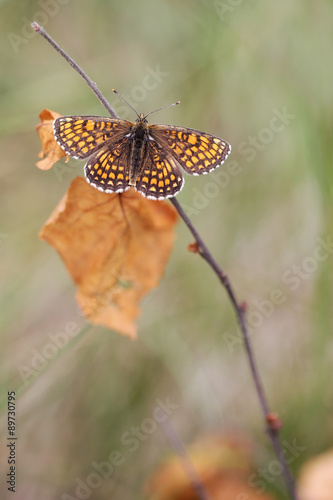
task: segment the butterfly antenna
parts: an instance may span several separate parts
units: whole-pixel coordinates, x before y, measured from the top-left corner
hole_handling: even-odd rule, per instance
[[[157,112],[173,106],[180,104],[180,101],[178,101],[176,102],[166,106],[153,111],[147,114],[145,117],[146,118],[150,115]]]
[[[118,96],[133,110],[139,119],[139,114],[137,112],[130,103],[125,100],[125,99],[117,90],[113,89],[111,90]]]

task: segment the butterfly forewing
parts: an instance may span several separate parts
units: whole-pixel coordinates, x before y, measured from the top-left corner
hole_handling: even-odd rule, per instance
[[[55,137],[58,143],[66,153],[76,158],[83,159],[90,156],[104,145],[109,140],[116,141],[122,136],[130,131],[133,125],[132,123],[124,120],[119,120],[96,116],[63,116],[54,120],[53,127]]]
[[[137,180],[135,189],[145,196],[152,199],[162,199],[175,196],[182,188],[184,183],[183,177],[180,169],[177,163],[169,152],[154,140],[148,142],[143,161],[142,171]]]
[[[150,125],[149,130],[151,135],[159,144],[163,145],[169,150],[180,165],[187,173],[194,175],[206,174],[224,162],[230,152],[231,148],[227,142],[212,135],[208,134],[192,129],[167,125]]]

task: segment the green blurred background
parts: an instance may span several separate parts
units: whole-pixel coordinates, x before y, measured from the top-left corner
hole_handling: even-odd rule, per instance
[[[183,223],[178,224],[176,244],[161,284],[143,302],[136,342],[85,322],[75,304],[75,288],[56,252],[38,237],[38,232],[74,178],[82,173],[83,162],[71,160],[44,172],[34,166],[41,148],[35,129],[40,111],[45,107],[63,114],[105,114],[105,110],[84,82],[52,48],[28,26],[32,20],[40,22],[96,83],[122,117],[133,121],[135,116],[112,92],[112,87],[128,97],[139,112],[147,112],[181,99],[181,105],[153,115],[151,122],[177,124],[209,132],[230,141],[233,149],[228,162],[211,176],[189,177],[178,199],[235,287],[239,300],[247,300],[253,345],[271,407],[283,417],[282,441],[303,447],[290,465],[296,477],[303,463],[332,445],[332,239],[332,152],[333,78],[332,58],[333,6],[332,1],[202,1],[150,0],[139,2],[63,0],[36,1],[1,1],[1,208],[0,212],[1,290],[1,428],[6,432],[6,391],[17,390],[18,460],[18,492],[15,499],[55,499],[66,493],[75,496],[76,478],[84,481],[93,470],[92,462],[104,462],[115,449],[126,458],[89,497],[96,500],[145,498],[144,485],[158,464],[171,452],[161,426],[140,438],[134,452],[123,437],[152,416],[158,400],[173,402],[169,422],[186,445],[206,434],[246,434],[254,443],[254,466],[266,467],[275,457],[264,430],[264,424],[231,304],[215,276],[201,259],[185,249],[192,239]],[[279,498],[286,498],[282,477],[278,473],[265,484]],[[2,446],[1,498],[8,498],[4,477],[7,450]],[[65,343],[51,351],[57,337]],[[43,353],[54,357],[43,362]]]

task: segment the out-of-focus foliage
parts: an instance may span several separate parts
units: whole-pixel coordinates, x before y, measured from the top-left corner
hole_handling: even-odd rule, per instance
[[[223,138],[232,144],[232,153],[224,167],[205,177],[188,177],[178,199],[234,285],[239,299],[248,301],[252,341],[271,406],[285,420],[282,436],[294,475],[310,457],[326,450],[332,435],[332,265],[333,261],[332,206],[332,161],[333,71],[331,60],[333,21],[333,3],[326,1],[177,1],[115,2],[70,0],[24,1],[0,2],[1,44],[1,155],[0,182],[1,352],[2,426],[6,427],[6,391],[16,390],[18,398],[19,460],[19,499],[59,498],[66,493],[75,497],[77,487],[99,477],[103,479],[88,496],[95,500],[144,498],[143,483],[170,450],[157,417],[161,405],[168,408],[168,418],[186,445],[208,431],[243,430],[256,445],[257,481],[265,485],[265,492],[284,499],[282,475],[272,465],[276,459],[263,429],[263,422],[232,308],[219,282],[199,256],[185,249],[192,240],[185,225],[179,224],[175,247],[160,286],[145,298],[135,343],[106,329],[88,325],[75,304],[74,287],[57,253],[38,238],[38,233],[74,177],[82,174],[83,161],[63,160],[46,172],[34,167],[40,147],[35,128],[40,108],[56,109],[61,114],[106,114],[104,109],[84,82],[42,38],[32,33],[29,24],[33,19],[43,25],[98,85],[122,118],[133,120],[136,116],[110,89],[115,88],[140,112],[147,112],[181,99],[181,104],[153,115],[149,120],[196,128]],[[96,468],[103,461],[113,465],[104,479]]]

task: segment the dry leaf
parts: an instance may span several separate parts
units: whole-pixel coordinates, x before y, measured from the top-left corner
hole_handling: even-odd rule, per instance
[[[41,141],[42,147],[42,151],[38,153],[38,157],[43,159],[37,162],[36,166],[42,170],[47,170],[51,168],[58,160],[65,156],[67,156],[66,161],[68,161],[68,157],[62,149],[55,140],[53,132],[53,120],[61,116],[61,115],[53,111],[47,109],[43,109],[39,116],[41,123],[36,126],[36,129],[39,135]]]
[[[247,440],[238,436],[230,437],[212,436],[201,440],[187,450],[192,464],[201,483],[207,492],[210,500],[228,500],[243,499],[250,500],[275,500],[272,496],[267,495],[255,488],[249,486],[249,476],[253,471],[251,465],[251,446]],[[147,486],[148,498],[152,500],[198,500],[198,495],[191,485],[188,474],[178,457],[174,457],[158,469],[149,481]]]
[[[177,220],[177,214],[174,208],[164,201],[147,200],[133,189],[120,194],[103,193],[88,185],[84,178],[79,177],[73,180],[67,193],[41,230],[40,237],[55,247],[63,259],[74,281],[78,285],[77,300],[84,313],[92,323],[105,325],[133,338],[136,334],[136,326],[134,320],[139,314],[139,302],[144,295],[159,283],[172,248],[174,237],[174,226]]]

